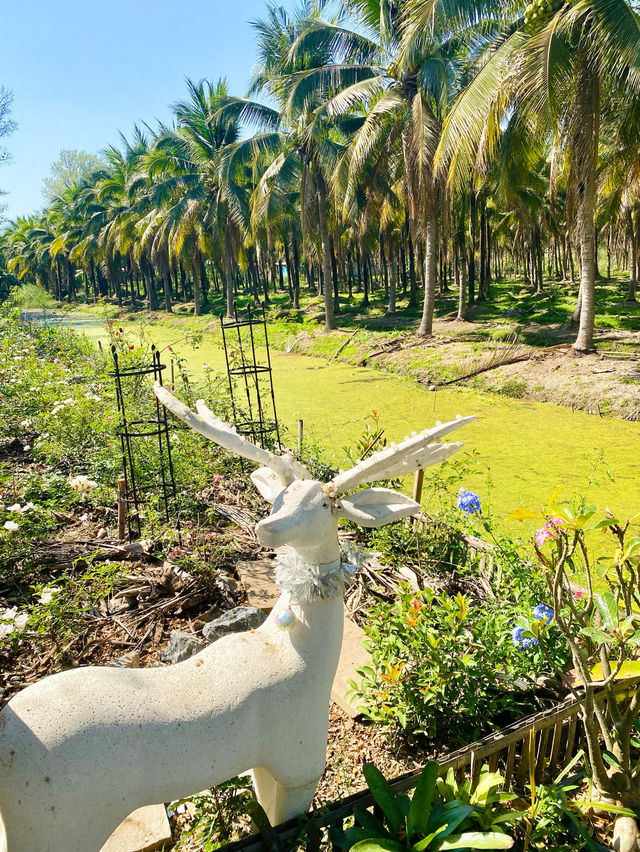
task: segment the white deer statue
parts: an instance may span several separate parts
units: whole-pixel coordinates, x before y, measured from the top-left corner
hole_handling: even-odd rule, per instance
[[[166,407],[191,427],[233,453],[263,465],[251,477],[261,494],[274,505],[270,516],[257,524],[257,536],[265,546],[279,550],[275,576],[283,592],[268,620],[257,630],[223,637],[192,658],[172,667],[141,669],[86,667],[51,675],[16,695],[0,713],[0,809],[5,837],[0,823],[0,852],[98,852],[119,823],[138,807],[182,798],[251,770],[257,797],[273,825],[307,810],[325,765],[330,693],[342,645],[344,572],[338,540],[338,518],[348,518],[364,526],[375,527],[408,516],[420,508],[416,502],[393,490],[374,487],[345,496],[362,483],[407,474],[445,459],[462,445],[433,443],[474,418],[460,418],[383,449],[325,484],[312,480],[306,468],[289,455],[278,456],[248,442],[198,401],[196,414],[158,384],[154,391]]]

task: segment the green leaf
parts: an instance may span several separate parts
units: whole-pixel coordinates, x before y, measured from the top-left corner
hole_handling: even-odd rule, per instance
[[[612,644],[614,640],[611,636],[598,628],[594,627],[585,627],[580,630],[580,634],[600,644]]]
[[[620,762],[615,755],[611,752],[607,750],[603,750],[602,755],[603,759],[607,764],[613,768],[622,769]]]
[[[435,823],[428,827],[434,829],[441,825],[445,826],[442,836],[448,836],[460,826],[474,810],[474,807],[469,805],[461,805],[456,802],[450,802],[445,807],[445,812],[433,821]]]
[[[589,531],[594,531],[607,528],[619,522],[614,518],[605,518],[591,524],[587,525],[583,527],[584,530]]]
[[[401,852],[403,846],[397,841],[384,838],[378,839],[368,839],[362,840],[352,846],[350,852]]]
[[[383,812],[388,820],[391,828],[394,833],[398,834],[404,822],[401,809],[399,803],[388,782],[374,764],[368,763],[363,766],[363,773],[373,796],[378,805],[382,808]]]
[[[557,517],[564,521],[566,525],[571,528],[576,528],[576,521],[573,514],[570,509],[566,506],[555,506],[554,509],[554,517]]]
[[[400,807],[403,817],[404,821],[408,815],[410,808],[411,803],[411,799],[408,795],[400,793],[397,797],[398,803]]]
[[[354,815],[360,827],[366,831],[369,838],[374,837],[378,837],[383,838],[387,837],[391,838],[383,823],[374,815],[370,813],[367,809],[359,805],[354,807]]]
[[[493,772],[482,777],[474,792],[473,801],[474,803],[482,805],[486,804],[487,798],[491,791],[500,786],[504,783],[504,778],[498,773]]]
[[[587,526],[588,522],[595,514],[598,507],[590,506],[585,508],[583,511],[578,514],[575,520],[575,529],[583,529]]]
[[[597,609],[601,616],[603,624],[607,629],[611,630],[618,625],[618,606],[614,595],[610,592],[605,592],[595,598],[594,602]]]
[[[415,844],[412,848],[413,852],[423,852],[423,850],[427,850],[435,838],[442,834],[446,826],[443,825],[434,831],[425,836],[422,840]]]
[[[453,836],[447,841],[446,839],[440,846],[440,850],[471,849],[511,849],[514,844],[514,839],[505,834],[494,832],[469,832]]]
[[[356,669],[357,674],[363,677],[374,678],[375,676],[375,672],[372,666],[366,665]]]
[[[628,540],[626,544],[622,560],[627,560],[632,559],[640,553],[640,537],[635,537]]]
[[[621,806],[612,805],[597,801],[586,801],[574,800],[572,803],[579,809],[585,811],[592,809],[627,816],[636,817],[635,811]]]
[[[432,804],[436,791],[436,783],[439,767],[437,761],[429,761],[424,768],[414,792],[407,820],[407,834],[410,839],[415,833],[426,834]]]

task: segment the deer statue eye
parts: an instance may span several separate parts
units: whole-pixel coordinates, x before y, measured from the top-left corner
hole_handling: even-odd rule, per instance
[[[322,506],[325,507],[327,507],[328,504],[325,502],[323,502]]]

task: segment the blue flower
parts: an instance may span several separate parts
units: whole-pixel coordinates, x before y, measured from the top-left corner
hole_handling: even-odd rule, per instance
[[[463,511],[467,515],[474,513],[481,513],[481,509],[480,498],[478,494],[474,492],[460,488],[458,493],[457,508]]]
[[[538,645],[538,640],[534,637],[524,637],[525,629],[522,627],[514,627],[511,632],[511,635],[514,645],[524,649],[533,646]]]
[[[538,620],[544,621],[546,625],[548,624],[553,620],[554,616],[554,610],[548,606],[542,603],[537,605],[533,611],[533,617]]]

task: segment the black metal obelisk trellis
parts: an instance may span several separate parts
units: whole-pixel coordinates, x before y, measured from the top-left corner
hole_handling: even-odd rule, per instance
[[[157,495],[166,522],[170,523],[173,512],[176,528],[180,530],[175,480],[166,410],[157,399],[149,405],[149,413],[140,415],[138,410],[133,419],[129,419],[128,409],[133,400],[131,394],[139,393],[140,385],[147,377],[162,384],[162,373],[166,366],[160,362],[160,354],[155,346],[151,346],[151,364],[122,368],[116,347],[112,345],[111,350],[114,366],[111,374],[114,378],[119,419],[118,431],[121,444],[124,478],[124,494],[119,497],[127,507],[126,515],[128,536],[130,541],[142,534],[141,508],[152,501],[153,495]],[[140,460],[142,456],[153,459],[142,471]],[[144,448],[142,442],[147,442],[148,447]],[[151,386],[145,389],[151,394]],[[145,480],[144,484],[140,482],[142,476]]]
[[[279,428],[275,402],[265,309],[263,304],[257,312],[248,307],[246,318],[240,318],[235,310],[233,320],[220,316],[234,424],[238,432],[248,437],[256,444],[281,449]],[[261,328],[264,336],[264,344],[260,343],[266,351],[264,363],[257,362],[255,331]]]

